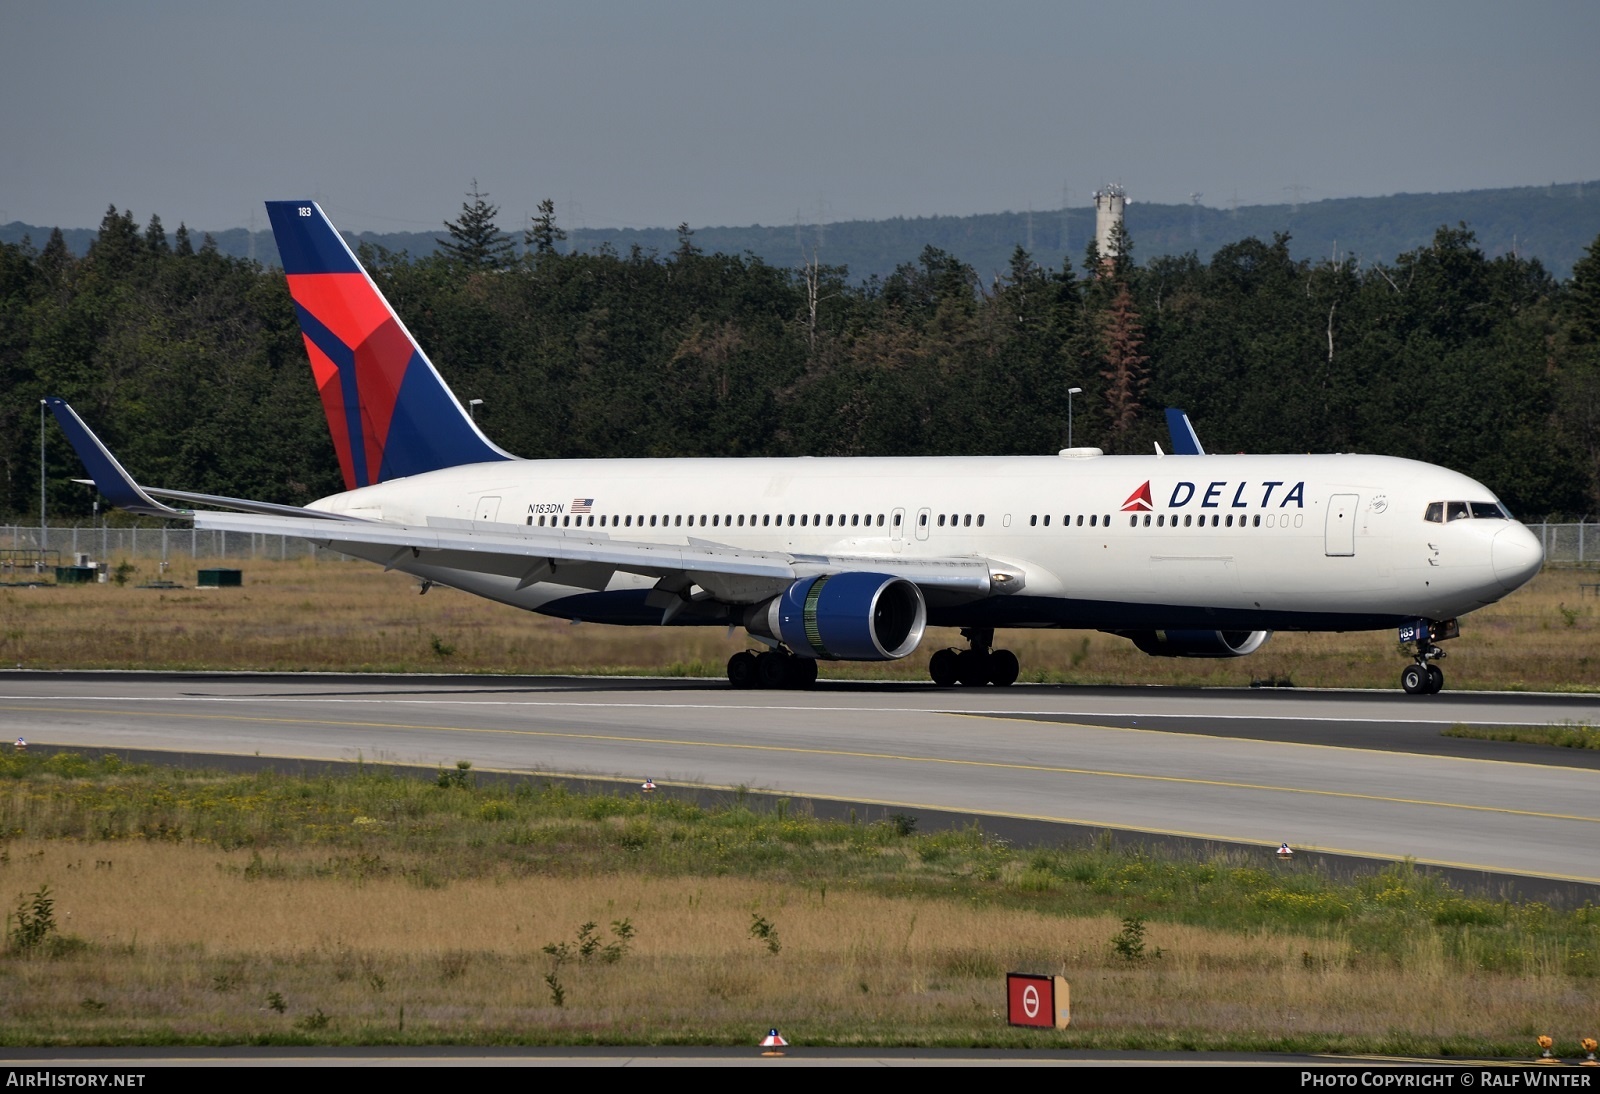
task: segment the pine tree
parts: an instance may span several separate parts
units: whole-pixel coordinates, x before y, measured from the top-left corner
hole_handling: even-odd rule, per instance
[[[131,211],[118,212],[113,203],[104,215],[96,239],[91,243],[86,256],[91,265],[113,278],[131,269],[144,247]]]
[[[58,281],[73,261],[64,240],[64,236],[59,227],[54,227],[38,260],[38,268],[47,281],[54,283]]]
[[[152,214],[144,235],[144,241],[147,249],[154,254],[169,254],[170,248],[168,240],[158,214]]]
[[[557,252],[556,243],[567,239],[567,233],[555,225],[555,212],[553,200],[547,198],[538,203],[539,214],[533,219],[531,227],[525,232],[524,239],[525,246],[532,247],[536,255],[553,254]]]
[[[1103,358],[1106,366],[1100,373],[1107,382],[1105,395],[1112,436],[1119,439],[1125,436],[1132,427],[1142,406],[1141,398],[1149,379],[1146,363],[1149,357],[1140,353],[1144,340],[1143,330],[1131,293],[1126,284],[1120,284],[1103,319]]]
[[[1564,308],[1569,338],[1573,344],[1586,346],[1600,344],[1600,236],[1586,248],[1585,256],[1574,264]]]
[[[194,250],[190,235],[185,223],[180,221],[180,225],[175,234],[175,254],[181,257],[193,256]]]
[[[682,222],[677,228],[678,246],[675,252],[676,257],[681,261],[702,254],[702,249],[693,243],[693,231],[686,222]]]
[[[500,209],[487,201],[488,194],[479,190],[475,178],[468,196],[473,200],[462,204],[462,214],[458,220],[444,222],[451,238],[436,240],[442,251],[451,259],[471,269],[502,268],[510,263],[514,247],[512,239],[500,231],[495,221]]]

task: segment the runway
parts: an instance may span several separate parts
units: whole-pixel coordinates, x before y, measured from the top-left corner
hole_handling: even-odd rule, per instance
[[[450,766],[465,758],[478,770],[641,779],[871,803],[906,811],[946,810],[1274,847],[1282,840],[1302,849],[1600,885],[1600,753],[1439,737],[1449,724],[1600,724],[1600,697],[1457,692],[1424,698],[1392,693],[1203,689],[1028,687],[941,690],[930,686],[825,683],[810,692],[734,692],[721,683],[638,679],[0,672],[0,733],[42,744]]]

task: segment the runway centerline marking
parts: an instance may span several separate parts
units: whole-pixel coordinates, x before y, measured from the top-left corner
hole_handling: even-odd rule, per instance
[[[22,696],[0,695],[0,702],[18,701],[175,702],[234,704],[330,704],[576,708],[582,710],[695,710],[818,713],[923,714],[996,719],[1008,722],[1137,734],[1163,734],[1174,732],[1156,728],[1107,724],[1089,719],[1181,719],[1227,721],[1353,722],[1392,725],[1398,720],[1390,718],[1277,717],[1264,715],[1128,714],[1050,711],[963,710],[938,707],[887,707],[712,704],[611,703],[529,700],[461,700],[275,696],[257,698],[250,696]],[[1374,749],[1355,745],[1231,736],[1224,733],[1207,733],[1211,739],[1284,748],[1369,753]],[[1392,755],[1423,758],[1437,762],[1553,768],[1553,764],[1398,749],[1385,751]],[[1460,723],[1455,720],[1401,723],[1418,726],[1469,724],[1546,727],[1560,723],[1542,722],[1513,722],[1502,718],[1478,723]]]
[[[1600,818],[1453,802],[1403,798],[1344,791],[1055,766],[821,748],[584,733],[549,730],[529,730],[316,719],[273,718],[245,715],[191,714],[168,712],[117,712],[128,717],[220,721],[246,724],[320,726],[339,728],[457,733],[512,737],[581,740],[646,745],[823,756],[1042,773],[1304,795],[1598,824]],[[85,708],[9,706],[3,709],[36,713],[107,714],[104,710]]]

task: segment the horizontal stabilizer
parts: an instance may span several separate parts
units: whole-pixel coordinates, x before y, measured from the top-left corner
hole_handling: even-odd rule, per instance
[[[144,492],[152,497],[251,513],[278,515],[294,518],[371,523],[364,518],[341,513],[328,512],[290,505],[193,492],[151,487],[144,487]]]

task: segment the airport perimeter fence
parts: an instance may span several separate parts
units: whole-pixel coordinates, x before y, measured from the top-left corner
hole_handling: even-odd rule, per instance
[[[49,573],[57,565],[72,566],[81,560],[114,566],[123,561],[152,560],[172,564],[197,561],[241,563],[260,559],[283,560],[308,558],[344,559],[349,556],[320,549],[310,542],[293,537],[204,530],[182,527],[49,526],[0,525],[0,578],[7,572],[38,571]]]
[[[291,537],[210,531],[179,527],[50,526],[0,525],[0,566],[34,552],[36,557],[53,559],[50,564],[72,565],[80,555],[113,565],[122,560],[149,559],[171,562],[182,559],[211,561],[269,559],[282,560],[312,557],[343,560],[349,556],[317,548],[307,541]],[[1600,565],[1600,523],[1531,523],[1526,526],[1540,538],[1547,565]]]

